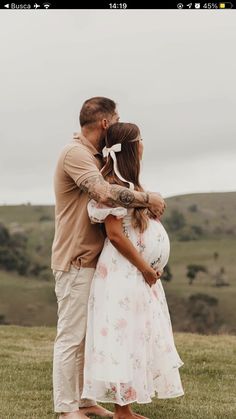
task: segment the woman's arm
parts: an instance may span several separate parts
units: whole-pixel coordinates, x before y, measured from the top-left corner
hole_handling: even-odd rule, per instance
[[[105,226],[107,235],[114,247],[138,269],[143,275],[146,281],[150,286],[153,285],[160,276],[142,257],[129,239],[123,233],[122,220],[115,217],[110,214],[105,220]]]

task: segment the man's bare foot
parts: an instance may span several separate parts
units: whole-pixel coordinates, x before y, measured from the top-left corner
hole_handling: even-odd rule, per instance
[[[78,410],[79,411],[65,413],[61,413],[59,417],[59,419],[89,419],[88,416],[87,416],[82,412]]]
[[[106,409],[99,405],[96,405],[88,407],[80,408],[80,411],[87,415],[89,415],[91,414],[103,417],[109,417],[113,418],[114,413]]]

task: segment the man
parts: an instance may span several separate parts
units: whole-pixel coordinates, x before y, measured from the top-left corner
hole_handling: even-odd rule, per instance
[[[104,144],[104,138],[108,127],[119,120],[115,102],[107,98],[101,97],[94,97],[84,102],[80,114],[81,134],[77,135],[73,142],[67,145],[63,150],[59,158],[55,172],[54,183],[56,200],[55,213],[55,235],[52,250],[52,267],[55,278],[55,289],[58,305],[58,317],[57,334],[54,346],[53,373],[53,391],[55,412],[60,412],[60,418],[81,419],[87,418],[86,414],[94,414],[105,417],[113,417],[112,413],[97,404],[92,400],[81,399],[83,384],[84,347],[85,340],[87,313],[87,306],[91,282],[99,255],[104,243],[104,233],[98,224],[91,224],[87,212],[88,199],[93,198],[102,203],[112,206],[135,207],[149,207],[156,214],[160,216],[164,211],[165,203],[159,194],[133,191],[118,185],[111,185],[105,181],[100,173],[103,162],[101,151]]]

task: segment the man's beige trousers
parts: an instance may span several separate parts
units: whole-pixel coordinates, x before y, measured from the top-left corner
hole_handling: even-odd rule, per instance
[[[95,405],[95,401],[86,399],[81,400],[80,395],[82,394],[83,386],[84,352],[85,339],[87,319],[87,308],[91,282],[95,270],[92,268],[83,268],[77,269],[72,266],[69,272],[57,271],[53,271],[55,279],[55,292],[58,304],[58,315],[57,334],[54,345],[53,368],[53,386],[54,408],[55,412],[71,412],[79,409],[79,407],[85,407]]]

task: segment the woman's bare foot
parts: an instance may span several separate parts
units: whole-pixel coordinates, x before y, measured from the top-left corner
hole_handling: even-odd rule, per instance
[[[85,414],[80,411],[74,411],[76,412],[65,413],[61,413],[59,417],[59,419],[89,419],[89,417],[85,415]]]
[[[132,405],[128,405],[122,406],[116,404],[115,407],[115,412],[114,419],[137,419],[137,417],[133,411],[132,413],[131,406]]]
[[[91,414],[103,417],[109,417],[113,418],[114,413],[106,409],[99,405],[95,405],[88,407],[80,408],[80,412],[82,412],[87,415],[89,415]]]

